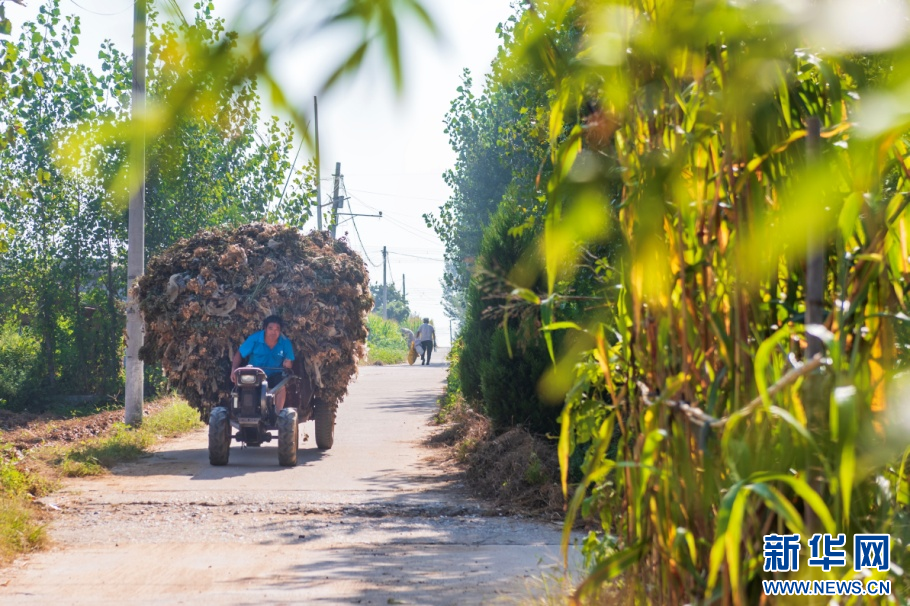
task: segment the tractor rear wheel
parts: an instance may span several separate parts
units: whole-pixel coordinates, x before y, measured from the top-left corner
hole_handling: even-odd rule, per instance
[[[332,448],[334,440],[334,429],[335,425],[336,409],[334,405],[330,405],[322,401],[317,401],[315,404],[314,414],[315,426],[315,438],[317,447],[322,450],[327,450]]]
[[[282,466],[295,466],[297,463],[297,458],[299,438],[298,429],[298,414],[296,409],[292,408],[285,408],[280,411],[277,418],[278,436],[278,446],[279,464]]]
[[[229,451],[231,439],[231,427],[228,412],[225,407],[217,407],[211,410],[209,421],[209,457],[211,465],[220,466],[227,465],[229,458]]]

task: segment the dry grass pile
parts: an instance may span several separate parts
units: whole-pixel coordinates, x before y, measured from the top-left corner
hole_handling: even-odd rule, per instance
[[[514,428],[493,439],[480,442],[472,453],[468,455],[468,477],[471,484],[484,497],[493,499],[499,505],[516,512],[562,514],[564,500],[559,484],[559,467],[555,447],[550,443],[529,433],[522,428]]]
[[[146,325],[146,341],[140,355],[147,363],[160,361],[171,383],[184,398],[207,418],[207,411],[223,402],[231,391],[230,370],[232,354],[249,335],[261,329],[262,319],[275,313],[285,321],[284,334],[293,342],[296,358],[302,358],[317,388],[315,397],[334,405],[345,396],[349,382],[357,370],[357,360],[363,356],[366,336],[365,318],[372,306],[368,274],[362,259],[342,240],[332,239],[326,231],[304,235],[289,227],[256,223],[233,229],[204,231],[179,242],[149,261],[147,274],[139,281],[139,298]]]
[[[450,446],[457,461],[465,465],[467,482],[478,496],[489,499],[504,510],[515,513],[545,515],[561,518],[564,507],[564,500],[559,483],[559,467],[555,444],[532,434],[522,428],[513,428],[498,436],[494,433],[490,419],[473,410],[460,398],[454,405],[447,407],[439,420],[442,429],[430,440],[432,444]]]

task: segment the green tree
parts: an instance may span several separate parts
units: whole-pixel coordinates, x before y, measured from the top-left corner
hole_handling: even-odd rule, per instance
[[[0,320],[27,323],[40,340],[45,389],[60,392],[118,392],[122,383],[120,374],[125,276],[127,182],[122,179],[122,168],[128,160],[128,146],[119,138],[106,136],[111,128],[128,129],[131,65],[129,57],[107,42],[100,47],[101,68],[96,72],[72,62],[80,33],[78,18],[62,18],[57,0],[41,5],[36,22],[23,24],[18,40],[0,46],[0,129],[6,134],[0,154],[0,223],[11,228],[10,250],[0,258]],[[232,35],[207,5],[190,24],[159,24],[153,14],[148,88],[152,99],[168,107],[178,104],[191,55],[180,51],[193,47],[198,54],[219,46],[226,57],[226,71],[217,76],[200,69],[191,74],[199,99],[175,116],[175,126],[151,146],[147,205],[150,253],[205,226],[261,220],[301,225],[309,215],[315,174],[312,163],[290,170],[292,127],[272,119],[262,124],[259,99],[247,59],[241,58]]]
[[[54,162],[59,149],[53,135],[76,120],[92,120],[105,110],[96,100],[97,82],[86,68],[72,63],[79,32],[78,19],[62,19],[56,1],[41,7],[36,23],[25,23],[18,43],[7,43],[2,60],[8,66],[10,93],[0,105],[0,120],[15,132],[0,152],[0,160],[7,177],[0,186],[0,217],[16,231],[8,252],[2,259],[4,270],[0,276],[0,292],[7,303],[7,314],[28,316],[33,329],[40,335],[48,387],[53,388],[61,374],[57,364],[60,353],[72,345],[71,337],[83,342],[85,331],[81,295],[100,268],[96,262],[105,243],[105,225],[110,225],[111,198],[99,182],[65,173]],[[71,379],[92,373],[72,373]]]
[[[400,324],[404,322],[410,317],[411,313],[410,307],[405,295],[398,290],[394,282],[387,285],[387,318],[394,320]],[[369,285],[375,305],[372,313],[382,315],[383,288],[381,284],[378,283]]]
[[[206,97],[177,114],[171,128],[162,136],[152,141],[148,151],[146,240],[149,254],[153,254],[182,237],[186,237],[209,225],[236,224],[257,220],[278,220],[301,227],[310,216],[310,205],[315,189],[314,167],[310,164],[295,172],[294,180],[290,181],[293,130],[290,124],[281,125],[275,117],[263,123],[256,81],[247,77],[250,62],[236,50],[236,34],[225,31],[224,20],[213,17],[214,5],[205,4],[193,22],[181,24],[159,23],[155,13],[150,14],[149,96],[152,103],[166,107],[175,106],[184,92],[179,84],[189,77]],[[221,46],[227,48],[225,60],[219,71],[214,73],[193,62],[193,57]],[[185,47],[196,49],[186,54]],[[129,68],[128,61],[121,69]]]
[[[520,216],[518,223],[537,230],[545,198],[538,184],[550,169],[543,164],[547,154],[547,134],[545,124],[550,83],[541,67],[520,61],[520,48],[513,31],[518,19],[518,13],[497,28],[502,44],[479,97],[472,92],[473,81],[467,69],[445,119],[445,131],[456,154],[456,165],[443,175],[453,192],[452,197],[440,208],[437,215],[425,215],[426,221],[446,246],[446,270],[443,278],[444,300],[462,300],[467,291],[477,262],[485,228],[503,201],[513,203]],[[450,317],[463,322],[463,306],[456,305],[445,308]],[[571,46],[574,33],[559,40],[557,44]]]

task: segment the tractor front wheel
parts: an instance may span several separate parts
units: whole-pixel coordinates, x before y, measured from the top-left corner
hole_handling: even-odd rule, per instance
[[[228,412],[225,407],[216,407],[211,411],[209,421],[209,457],[211,465],[222,466],[227,464],[229,459],[229,452],[231,437],[231,427]]]
[[[277,418],[278,436],[278,446],[279,464],[282,466],[295,466],[297,463],[297,458],[299,438],[298,429],[298,414],[296,409],[292,408],[285,408],[280,411]]]

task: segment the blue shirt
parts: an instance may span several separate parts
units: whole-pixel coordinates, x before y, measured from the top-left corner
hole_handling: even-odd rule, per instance
[[[270,348],[265,342],[265,333],[261,330],[251,335],[239,348],[240,355],[244,358],[249,358],[249,364],[264,369],[277,369],[282,367],[284,360],[294,360],[295,358],[290,340],[281,334],[274,348]]]

